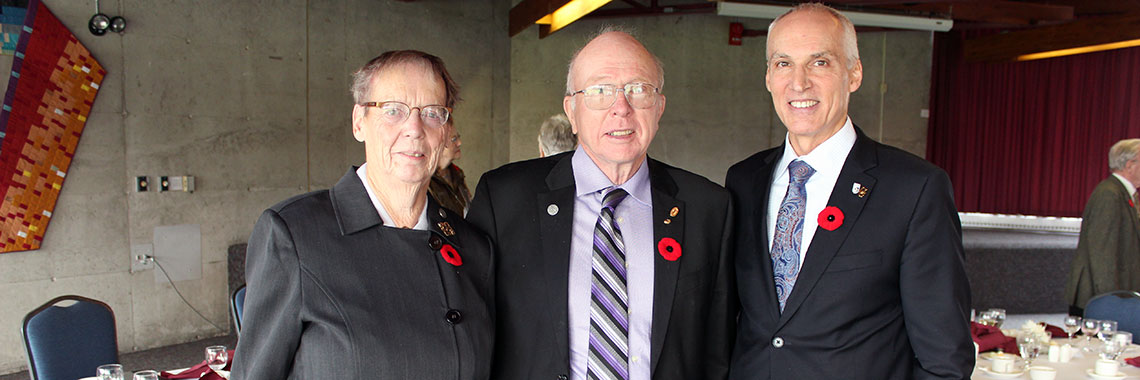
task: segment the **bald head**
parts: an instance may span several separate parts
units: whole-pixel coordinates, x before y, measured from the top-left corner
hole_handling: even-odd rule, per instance
[[[799,4],[778,17],[769,24],[766,44],[767,46],[766,58],[770,61],[773,53],[771,41],[771,37],[778,27],[786,23],[791,19],[798,20],[822,14],[835,23],[834,27],[839,30],[841,45],[849,69],[853,66],[855,62],[859,61],[859,53],[857,45],[857,37],[853,23],[846,16],[825,4],[808,2]]]
[[[654,85],[661,89],[664,84],[663,66],[660,60],[646,49],[641,43],[628,32],[612,26],[608,26],[600,30],[591,38],[588,43],[576,52],[572,57],[568,66],[568,72],[566,86],[566,94],[576,91],[576,80],[585,80],[577,75],[581,70],[579,62],[585,60],[592,60],[599,59],[599,57],[632,60],[649,63],[654,67],[656,73]]]

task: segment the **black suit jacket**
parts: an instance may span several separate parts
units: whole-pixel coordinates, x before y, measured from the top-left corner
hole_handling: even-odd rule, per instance
[[[232,379],[395,379],[488,380],[493,334],[493,265],[489,239],[452,212],[445,211],[429,196],[427,205],[430,231],[385,227],[353,168],[333,188],[293,197],[263,212],[252,233],[247,254],[247,290],[241,335],[234,358]],[[446,261],[439,250],[451,244],[462,261],[458,267]]]
[[[827,205],[838,207],[845,216],[841,225],[833,231],[817,229],[783,313],[779,309],[774,284],[766,222],[770,186],[784,146],[761,152],[731,167],[725,180],[737,206],[736,252],[738,281],[742,309],[730,379],[964,379],[970,376],[974,360],[968,320],[970,290],[964,269],[960,225],[948,177],[942,170],[915,156],[872,140],[857,129],[857,139],[843,166]],[[854,182],[871,189],[862,197],[852,192]]]
[[[496,346],[491,378],[498,380],[566,379],[570,375],[568,332],[568,277],[575,194],[571,152],[550,157],[510,164],[485,174],[479,183],[467,219],[490,235],[498,252],[496,270]],[[730,195],[721,187],[701,177],[648,158],[652,196],[654,243],[670,236],[682,246],[682,256],[676,261],[668,261],[655,253],[651,337],[652,379],[723,379],[726,374],[737,309],[729,236],[731,230]],[[550,216],[549,205],[556,205],[559,211]],[[680,211],[674,216],[669,215],[674,206]]]

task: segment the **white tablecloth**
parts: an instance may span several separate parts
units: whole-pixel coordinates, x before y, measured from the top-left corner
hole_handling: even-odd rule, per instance
[[[1093,379],[1085,372],[1089,369],[1093,368],[1098,357],[1096,352],[1088,353],[1076,348],[1076,353],[1070,362],[1065,363],[1059,362],[1049,362],[1047,352],[1043,352],[1033,363],[1033,366],[1040,366],[1051,367],[1059,371],[1055,380],[1078,380]],[[992,363],[980,356],[977,360],[977,367],[973,373],[973,379],[1030,379],[1028,372],[1016,377],[1006,376],[996,377],[982,370],[982,366],[988,368]],[[1140,379],[1140,368],[1122,363],[1121,370],[1129,379]],[[1134,345],[1132,349],[1125,352],[1124,357],[1132,358],[1140,355],[1140,350]],[[1059,345],[1070,341],[1065,337],[1060,339],[1054,339]],[[1077,338],[1073,340],[1083,342],[1082,338]],[[1080,344],[1073,342],[1074,346]]]

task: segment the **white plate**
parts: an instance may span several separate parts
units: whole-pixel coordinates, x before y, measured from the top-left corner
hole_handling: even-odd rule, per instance
[[[1021,358],[1018,356],[1016,356],[1012,354],[1002,353],[1000,353],[995,351],[992,351],[988,352],[984,352],[978,355],[979,358],[983,359],[988,361],[999,355],[1009,355],[1017,358]]]
[[[1095,370],[1090,368],[1090,369],[1085,370],[1089,377],[1095,380],[1114,380],[1123,379],[1127,377],[1123,372],[1119,372],[1114,376],[1108,376],[1096,374]]]
[[[1001,379],[1008,379],[1017,378],[1023,375],[1026,371],[1022,369],[1016,372],[1007,373],[995,372],[991,371],[989,367],[981,366],[978,368],[991,377]]]

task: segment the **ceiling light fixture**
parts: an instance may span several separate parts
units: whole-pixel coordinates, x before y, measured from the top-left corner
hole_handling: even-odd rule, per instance
[[[953,27],[953,19],[943,19],[893,15],[859,12],[839,11],[851,20],[855,26],[867,26],[913,30],[939,31],[943,32],[948,31]],[[723,1],[718,3],[717,14],[721,16],[752,17],[750,18],[773,19],[787,12],[792,7],[745,3],[740,3]]]
[[[96,12],[89,21],[89,31],[96,36],[102,36],[109,30],[118,33],[122,33],[126,27],[126,20],[120,16],[110,17],[100,12],[99,1],[96,0]]]
[[[1130,40],[1072,48],[1055,50],[1051,51],[1029,54],[1021,55],[1016,58],[1017,61],[1025,61],[1057,57],[1109,50],[1140,46],[1140,39]]]
[[[540,38],[544,37],[561,29],[597,9],[607,4],[613,0],[524,0],[512,7],[510,12],[509,29],[510,35],[513,36],[535,23],[540,25]]]

